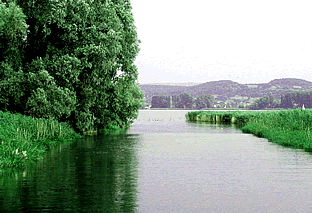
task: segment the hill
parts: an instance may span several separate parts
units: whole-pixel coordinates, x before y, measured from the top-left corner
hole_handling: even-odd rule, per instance
[[[213,81],[191,86],[180,86],[164,85],[144,84],[138,85],[145,94],[146,103],[150,104],[151,102],[152,96],[163,94],[164,95],[178,95],[182,93],[190,93],[193,97],[197,97],[204,94],[209,94],[214,95],[216,101],[243,102],[251,102],[257,98],[272,94],[276,99],[280,99],[281,95],[289,92],[298,91],[312,91],[312,82],[307,81],[302,79],[290,78],[285,78],[281,79],[275,79],[267,83],[255,84],[242,84],[228,80]]]

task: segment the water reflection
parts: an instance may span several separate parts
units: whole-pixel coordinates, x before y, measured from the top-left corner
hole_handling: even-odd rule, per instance
[[[30,169],[23,178],[23,173],[17,173],[17,178],[8,177],[2,180],[1,187],[1,207],[2,212],[46,212],[50,211],[63,212],[67,211],[74,212],[135,212],[137,195],[136,191],[137,185],[137,166],[138,162],[136,154],[136,148],[138,140],[136,135],[124,135],[89,137],[79,140],[74,144],[52,150],[45,157],[43,161],[39,163],[37,169]]]
[[[241,134],[241,130],[234,124],[214,124],[202,122],[186,122],[185,114],[188,112],[184,110],[169,110],[165,111],[157,110],[141,110],[139,114],[138,118],[134,123],[132,128],[127,131],[128,134],[137,134],[160,133],[194,133],[225,134],[229,133],[236,134]]]
[[[195,122],[189,123],[185,121],[178,121],[172,122],[168,121],[146,122],[139,121],[133,124],[133,128],[131,128],[126,132],[129,134],[136,134],[159,133],[203,133],[208,134],[206,133],[215,134],[225,134],[223,133],[241,134],[241,130],[234,124],[217,124],[205,123]]]
[[[305,212],[309,210],[312,197],[312,155],[305,152],[281,146],[271,143],[264,139],[244,134],[235,126],[218,124],[198,123],[186,123],[185,118],[186,111],[146,111],[141,113],[132,128],[119,134],[106,136],[89,136],[72,144],[64,144],[48,152],[42,161],[32,168],[13,174],[2,174],[0,181],[0,209],[5,212],[145,212]]]

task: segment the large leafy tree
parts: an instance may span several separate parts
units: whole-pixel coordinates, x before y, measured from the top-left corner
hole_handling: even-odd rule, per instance
[[[137,86],[137,69],[133,63],[139,51],[138,46],[139,42],[131,11],[131,5],[129,0],[18,0],[1,6],[5,8],[16,8],[17,17],[15,22],[20,23],[18,30],[14,38],[17,54],[12,54],[8,51],[1,53],[2,72],[7,74],[1,77],[0,94],[0,105],[3,110],[18,109],[17,111],[35,116],[61,120],[70,120],[77,130],[82,131],[100,128],[125,127],[129,125],[137,115],[138,109],[141,105],[143,96]],[[15,67],[11,59],[12,55],[16,55],[18,62]],[[5,40],[6,48],[11,43]],[[7,87],[12,93],[6,93]],[[4,33],[0,39],[5,39]],[[27,37],[25,34],[28,26]],[[17,81],[19,86],[15,86]]]
[[[26,44],[25,39],[27,32],[28,26],[26,23],[26,17],[20,8],[13,2],[0,2],[0,109],[6,109],[13,105],[18,106],[23,106],[23,102],[22,98],[24,94],[24,87],[25,77],[22,68],[23,48]],[[13,111],[17,108],[11,107]]]
[[[302,107],[303,103],[307,108],[312,108],[312,92],[310,91],[296,91],[290,93],[282,94],[281,99],[281,107],[284,108],[292,108],[296,106],[297,104],[297,107]]]
[[[196,109],[209,108],[211,108],[213,106],[214,100],[214,96],[212,95],[204,94],[200,96],[195,99]]]
[[[276,101],[273,95],[266,96],[266,95],[261,98],[257,99],[254,104],[249,107],[252,109],[260,109],[269,108],[273,108],[278,106],[278,104],[277,99]]]
[[[189,93],[183,93],[179,95],[178,98],[176,105],[176,108],[182,108],[186,109],[187,108],[191,109],[193,106],[193,96]]]

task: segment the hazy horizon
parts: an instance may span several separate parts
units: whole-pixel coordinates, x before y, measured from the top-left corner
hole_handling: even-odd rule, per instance
[[[138,68],[139,75],[138,80],[139,84],[156,83],[205,82],[223,80],[231,80],[235,82],[246,84],[255,83],[266,83],[274,79],[287,78],[295,78],[312,81],[312,32],[308,27],[312,18],[310,11],[310,1],[283,1],[279,0],[273,1],[264,0],[259,2],[243,0],[233,1],[228,0],[220,1],[201,0],[191,3],[185,0],[157,1],[131,0],[133,15],[137,29],[138,37],[141,41],[140,48],[141,50],[135,62]]]
[[[222,81],[224,80],[225,82],[225,79],[220,79],[222,80],[218,80],[203,82],[159,82],[143,83],[139,83],[140,85],[147,84],[153,84],[158,85],[165,84],[163,85],[176,84],[187,84],[192,85],[201,84],[209,82]],[[240,84],[259,84],[268,83],[273,80],[277,80],[275,79],[273,79],[267,82],[253,83],[241,83],[234,80],[229,80],[231,81],[236,82]],[[296,79],[303,80],[307,81],[309,80],[295,78],[290,78],[292,79]],[[281,79],[290,79],[288,78],[278,78]],[[308,82],[311,82],[312,84],[312,81],[310,81]],[[228,80],[230,79],[226,79]]]

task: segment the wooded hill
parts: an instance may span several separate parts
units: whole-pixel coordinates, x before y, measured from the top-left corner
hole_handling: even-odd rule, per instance
[[[271,81],[267,83],[255,84],[242,84],[228,80],[213,81],[200,84],[192,86],[177,86],[165,85],[143,84],[138,85],[145,94],[145,102],[149,104],[151,103],[152,96],[159,95],[178,95],[182,93],[189,93],[195,98],[201,95],[206,94],[210,94],[215,96],[215,101],[228,101],[235,102],[252,103],[255,99],[263,97],[264,95],[268,95],[272,94],[276,99],[280,99],[281,95],[289,92],[300,91],[312,91],[312,82],[307,81],[302,79],[290,78],[284,78],[282,79],[276,79]]]

